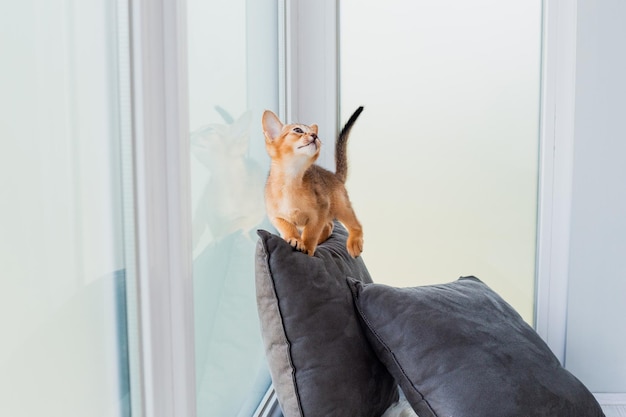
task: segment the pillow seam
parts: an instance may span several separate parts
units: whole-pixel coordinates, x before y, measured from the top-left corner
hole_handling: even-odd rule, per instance
[[[291,370],[291,377],[298,407],[299,416],[304,417],[300,395],[296,378],[295,376],[296,370],[292,360],[291,348],[291,344],[287,336],[284,324],[283,315],[280,305],[273,274],[271,273],[271,269],[269,265],[270,254],[267,250],[266,243],[264,240],[263,249],[265,260],[263,266],[267,275],[270,279],[272,289],[275,299],[282,331],[281,333],[284,337],[284,341],[286,342],[288,354],[287,355],[288,363]]]

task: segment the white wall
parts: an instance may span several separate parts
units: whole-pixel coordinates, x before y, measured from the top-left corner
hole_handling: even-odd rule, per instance
[[[576,110],[575,125],[569,291],[566,355],[565,365],[595,392],[626,392],[626,119],[626,3],[622,0],[578,0],[578,26],[576,82]]]

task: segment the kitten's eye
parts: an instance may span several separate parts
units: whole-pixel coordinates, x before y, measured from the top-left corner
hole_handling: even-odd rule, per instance
[[[304,133],[302,129],[298,127],[297,127],[293,129],[293,132],[301,134]]]

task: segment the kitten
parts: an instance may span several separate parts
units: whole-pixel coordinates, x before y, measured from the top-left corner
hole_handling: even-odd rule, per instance
[[[360,106],[350,118],[342,130],[336,142],[336,172],[334,173],[314,164],[320,153],[321,142],[317,135],[318,125],[289,124],[283,125],[277,116],[271,111],[264,111],[262,121],[267,151],[271,159],[270,172],[266,183],[265,194],[266,208],[269,219],[288,243],[296,249],[312,256],[317,246],[331,235],[335,218],[348,229],[347,250],[352,257],[358,257],[363,249],[363,238],[362,227],[354,212],[345,187],[347,168],[346,145],[350,130],[364,108]]]

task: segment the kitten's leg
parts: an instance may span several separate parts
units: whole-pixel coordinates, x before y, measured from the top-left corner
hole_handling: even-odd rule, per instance
[[[363,236],[362,227],[355,214],[350,204],[348,203],[337,212],[337,218],[347,229],[349,234],[346,246],[350,255],[355,258],[361,254],[363,250]]]
[[[305,248],[304,252],[308,254],[309,256],[313,256],[316,248],[319,242],[321,242],[321,238],[324,233],[328,233],[327,226],[328,228],[328,224],[318,223],[308,223],[303,229],[302,235],[302,239],[304,243]]]
[[[319,238],[317,243],[318,245],[325,241],[329,238],[332,233],[334,226],[333,221],[326,223]]]
[[[298,230],[294,224],[280,217],[272,218],[272,223],[278,230],[282,238],[290,244],[291,246],[300,251],[307,253],[304,243],[300,236],[300,234]]]

